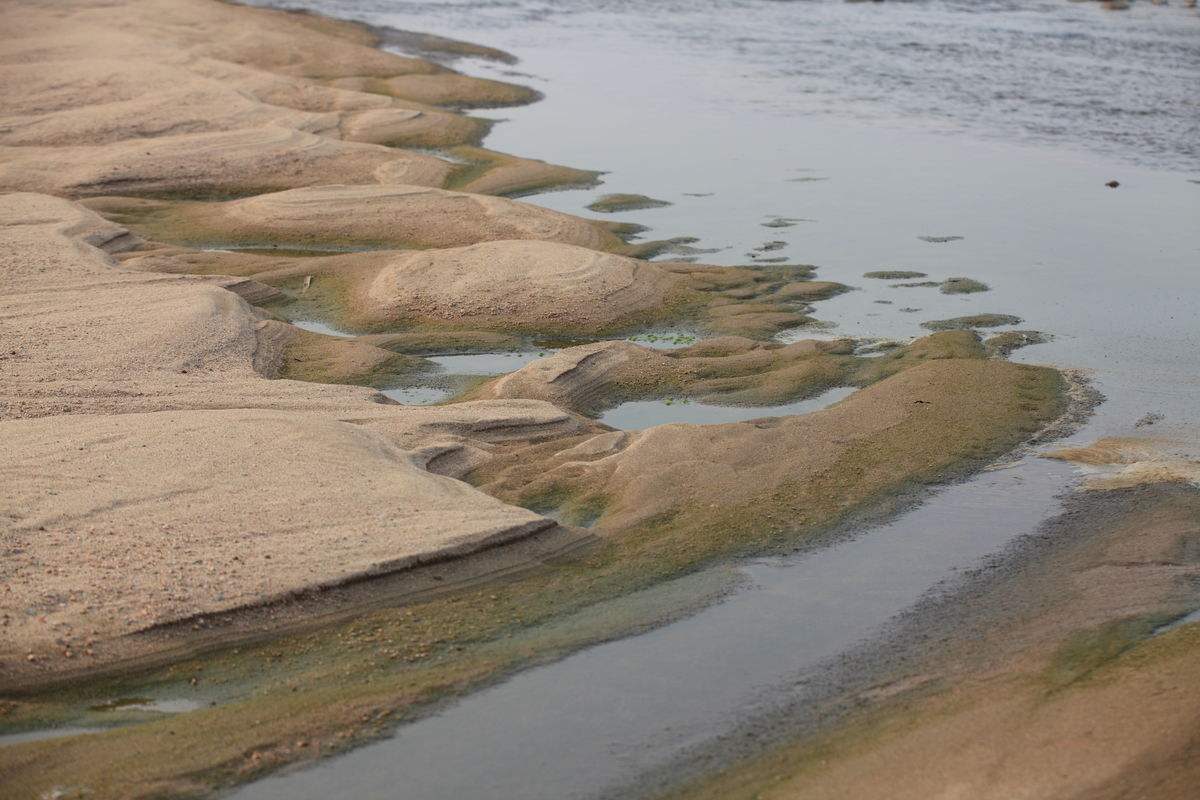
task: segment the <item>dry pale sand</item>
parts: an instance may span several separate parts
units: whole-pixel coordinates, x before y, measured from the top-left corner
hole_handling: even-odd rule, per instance
[[[260,335],[266,324],[244,300],[210,280],[122,270],[96,243],[116,247],[130,240],[124,230],[65,200],[39,195],[11,194],[0,197],[0,350],[4,374],[0,429],[4,452],[0,500],[4,553],[0,614],[5,630],[0,660],[3,672],[54,667],[124,633],[154,624],[267,600],[272,596],[457,554],[549,527],[552,522],[422,468],[434,457],[446,464],[481,453],[493,442],[574,432],[579,423],[549,404],[533,402],[474,403],[444,408],[412,409],[382,404],[370,389],[265,379],[257,367],[272,362],[274,337]]]
[[[0,685],[28,686],[136,661],[162,642],[134,632],[248,606],[242,633],[271,630],[263,603],[440,559],[475,554],[478,577],[492,564],[484,549],[557,527],[530,498],[560,498],[585,507],[617,562],[554,573],[549,584],[498,586],[485,606],[447,602],[427,640],[410,631],[413,646],[447,649],[447,659],[420,679],[388,666],[353,686],[331,671],[307,692],[259,696],[266,714],[232,702],[175,739],[145,728],[4,749],[13,784],[45,790],[59,776],[95,787],[98,797],[172,791],[254,774],[258,749],[286,745],[379,703],[400,709],[438,691],[493,677],[506,662],[479,658],[479,643],[504,636],[521,617],[489,610],[511,588],[515,610],[553,619],[549,606],[608,599],[625,576],[636,586],[780,534],[799,537],[914,483],[953,475],[1019,442],[1061,410],[1062,381],[1056,371],[993,360],[970,332],[939,334],[866,363],[844,342],[764,343],[775,331],[807,322],[807,303],[843,290],[796,267],[724,268],[634,261],[622,228],[491,195],[594,180],[594,174],[478,149],[488,123],[452,111],[536,100],[529,88],[466,77],[428,61],[381,52],[377,35],[358,25],[207,0],[13,0],[0,11],[0,293]],[[672,355],[621,342],[578,347],[483,387],[472,401],[427,408],[397,406],[358,382],[383,370],[420,369],[422,360],[396,352],[419,341],[493,341],[501,332],[592,331],[670,317],[678,303],[700,327],[725,336]],[[667,425],[635,433],[609,432],[579,415],[621,397],[684,393],[750,403],[771,403],[841,382],[869,387],[834,407],[805,417],[712,426]],[[413,325],[399,333],[345,340],[299,331],[251,304],[284,298],[295,280],[331,299],[334,312],[365,326]],[[381,250],[310,259],[188,250],[215,243]],[[529,639],[512,663],[562,651],[563,638]],[[448,147],[465,165],[400,147]],[[190,646],[191,624],[170,634]],[[125,734],[154,737],[122,749]]]
[[[796,279],[807,272],[800,268],[763,269],[646,261],[557,242],[526,239],[483,242],[475,245],[414,251],[376,250],[327,256],[254,253],[230,250],[192,250],[171,246],[145,247],[119,255],[124,266],[147,271],[243,276],[282,290],[276,295],[259,295],[266,299],[291,297],[325,306],[320,311],[339,327],[349,330],[439,331],[448,336],[491,330],[512,333],[583,335],[625,333],[658,323],[693,326],[698,330],[736,333],[766,339],[782,328],[808,323],[809,302],[845,288],[829,282]],[[802,300],[793,299],[798,287],[812,285],[814,289]]]
[[[6,36],[0,44],[0,186],[78,196],[132,192],[247,194],[337,181],[445,186],[459,168],[443,159],[384,146],[451,147],[476,143],[488,124],[434,106],[502,105],[536,99],[525,87],[463,76],[426,61],[376,50],[377,38],[364,28],[304,14],[287,14],[202,0],[80,0],[67,4],[7,3],[0,13]],[[578,183],[594,174],[481,151],[466,152],[468,159],[498,163],[462,188],[508,193],[551,183]]]
[[[390,258],[360,294],[357,305],[376,319],[424,322],[431,320],[490,328],[518,322],[529,329],[545,330],[569,326],[603,328],[651,314],[664,306],[679,289],[679,278],[647,262],[554,242],[530,240],[491,242],[466,247],[409,253]]]
[[[0,309],[0,441],[4,449],[0,683],[121,656],[122,633],[475,549],[547,527],[551,522],[451,478],[496,467],[492,490],[504,498],[548,475],[582,493],[610,498],[601,529],[614,534],[662,509],[704,515],[713,496],[798,520],[793,500],[829,489],[816,477],[835,467],[848,477],[847,505],[897,485],[931,461],[947,467],[1035,425],[1051,405],[1053,372],[951,355],[880,383],[843,409],[772,426],[667,427],[557,456],[596,430],[589,422],[528,392],[425,410],[396,406],[365,387],[279,379],[356,380],[375,370],[413,364],[378,346],[388,338],[347,342],[295,331],[248,304],[280,289],[207,268],[202,275],[134,269],[136,259],[158,253],[138,237],[185,244],[259,243],[431,249],[362,258],[359,306],[380,321],[415,317],[433,325],[499,327],[512,315],[526,325],[602,327],[653,312],[682,286],[711,294],[702,319],[712,331],[763,336],[804,321],[805,302],[841,288],[802,281],[803,268],[723,269],[637,262],[607,254],[633,252],[611,226],[504,198],[438,188],[453,183],[505,193],[549,181],[580,180],[591,174],[471,149],[460,154],[478,163],[465,173],[432,156],[383,145],[469,147],[486,126],[436,106],[496,106],[535,99],[526,88],[465,77],[432,63],[377,51],[377,35],[357,25],[206,0],[74,0],[66,3],[10,2],[0,12],[0,178]],[[817,343],[770,351],[751,341],[724,342],[682,370],[698,391],[782,393],[828,378],[839,354]],[[1006,401],[1040,380],[1036,412]],[[515,452],[547,445],[550,457],[510,462]],[[854,461],[865,447],[874,460]]]

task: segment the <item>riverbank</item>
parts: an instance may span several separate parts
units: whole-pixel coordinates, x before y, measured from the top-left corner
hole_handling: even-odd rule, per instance
[[[747,727],[724,743],[727,751],[767,751],[669,794],[673,797],[718,798],[932,797],[959,794],[972,797],[1187,798],[1195,787],[1197,710],[1193,689],[1200,626],[1195,625],[1199,491],[1194,484],[1167,479],[1124,488],[1082,491],[1068,498],[1062,513],[946,593],[928,599],[903,617],[886,641],[863,648],[850,660],[870,676],[872,663],[887,660],[886,679],[863,683],[824,707],[781,711]],[[839,722],[813,726],[813,714]],[[735,761],[726,754],[713,753],[712,761]]]
[[[8,729],[96,718],[91,701],[150,687],[210,694],[213,706],[174,717],[108,715],[107,722],[139,722],[103,733],[2,747],[7,794],[85,785],[92,796],[209,791],[379,735],[421,706],[527,665],[682,614],[728,588],[720,580],[653,597],[654,588],[732,555],[807,545],[852,513],[879,512],[913,489],[962,476],[1031,437],[1064,411],[1064,384],[1057,371],[996,360],[974,332],[939,333],[872,360],[854,355],[855,342],[778,344],[771,336],[812,322],[810,304],[840,290],[801,267],[735,268],[635,260],[668,246],[635,241],[636,227],[590,220],[491,195],[594,180],[595,174],[497,154],[431,154],[406,147],[476,145],[485,125],[452,110],[532,101],[532,90],[460,75],[430,61],[381,53],[371,30],[314,17],[184,0],[104,5],[81,2],[53,13],[33,4],[7,7],[8,118],[0,174],[5,215],[4,306],[21,327],[5,326],[4,434],[13,454],[5,469],[5,648],[0,666]],[[389,403],[374,390],[424,368],[424,355],[476,348],[496,335],[593,337],[636,334],[667,323],[714,338],[667,357],[633,345],[605,346],[605,367],[572,386],[589,351],[477,387],[478,400],[420,409]],[[806,417],[618,434],[587,416],[624,398],[684,395],[767,407],[849,383],[867,387],[831,408]],[[333,337],[296,331],[283,312],[304,303],[375,337]],[[399,574],[412,585],[356,595],[375,578]],[[287,250],[281,255],[214,253],[213,249]],[[196,661],[191,652],[246,643]],[[336,624],[316,613],[324,603],[338,607]],[[547,292],[526,292],[529,276],[546,281]],[[719,515],[707,506],[716,495],[731,499]],[[72,678],[73,689],[28,693]],[[383,333],[412,335],[396,350]],[[438,291],[410,290],[414,274]]]

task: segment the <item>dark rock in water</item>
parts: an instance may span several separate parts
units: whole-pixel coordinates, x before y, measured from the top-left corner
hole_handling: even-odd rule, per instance
[[[1104,185],[1110,188],[1115,188],[1119,187],[1120,183],[1116,180],[1111,180]]]
[[[787,242],[778,240],[772,240],[764,243],[753,249],[758,252],[768,252],[780,250],[787,246]]]
[[[1135,423],[1135,427],[1138,428],[1155,424],[1161,421],[1165,418],[1163,414],[1155,412],[1151,412],[1146,414]]]
[[[945,243],[954,241],[963,240],[964,236],[954,235],[948,236],[918,236],[919,240],[931,243]]]

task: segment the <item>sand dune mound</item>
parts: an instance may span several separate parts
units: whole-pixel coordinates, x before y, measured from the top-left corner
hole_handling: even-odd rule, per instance
[[[0,567],[0,613],[11,622],[0,650],[0,675],[63,667],[63,652],[82,653],[91,639],[98,659],[121,654],[110,638],[157,623],[268,600],[274,596],[465,552],[551,526],[551,522],[438,474],[458,474],[487,461],[496,445],[576,434],[580,420],[542,401],[504,400],[415,409],[389,404],[368,388],[264,378],[278,373],[299,338],[307,355],[345,347],[333,355],[343,367],[395,355],[364,342],[317,336],[262,317],[232,290],[247,281],[147,273],[123,269],[104,250],[130,245],[128,231],[67,200],[35,194],[0,195],[0,436],[6,455],[0,469],[0,543],[11,556]]]
[[[1060,379],[1056,371],[979,358],[926,361],[860,391],[824,410],[804,415],[717,425],[663,425],[635,433],[603,434],[594,440],[573,440],[563,451],[524,451],[514,455],[506,470],[486,470],[478,476],[490,493],[517,498],[556,497],[567,506],[597,509],[596,529],[625,535],[657,520],[670,520],[665,529],[678,547],[736,548],[738,540],[815,525],[883,492],[899,490],[912,482],[945,478],[979,459],[1011,447],[1060,412]],[[573,379],[569,368],[556,380]]]
[[[535,239],[571,244],[598,250],[620,250],[625,244],[602,224],[514,200],[411,186],[379,186],[331,185],[290,190],[221,203],[183,205],[172,223],[176,231],[173,238],[170,226],[163,230],[164,238],[203,239],[234,241],[334,243],[349,246],[394,246],[420,248],[445,248],[503,239]]]
[[[14,189],[80,196],[101,194],[183,192],[192,194],[220,192],[241,194],[337,181],[400,183],[422,186],[442,186],[454,166],[440,158],[373,145],[338,141],[286,128],[268,126],[236,131],[128,140],[94,147],[48,148],[32,147],[0,148],[0,184]]]
[[[524,103],[537,95],[524,87],[464,76],[425,60],[400,56],[377,49],[378,37],[364,27],[310,16],[236,7],[205,0],[139,0],[118,4],[84,1],[65,7],[20,2],[0,8],[0,23],[9,35],[0,42],[0,146],[21,148],[0,153],[0,188],[84,195],[121,192],[226,193],[240,194],[335,182],[444,186],[455,165],[427,155],[382,149],[386,146],[445,147],[476,143],[489,123],[434,108],[425,101],[455,106]],[[572,177],[559,168],[523,166],[533,176],[491,181],[498,186],[528,186]],[[408,101],[386,82],[416,80]]]
[[[155,624],[254,603],[301,588],[311,588],[421,563],[423,559],[463,553],[552,526],[553,522],[491,498],[458,481],[428,473],[382,434],[328,418],[274,411],[232,410],[56,418],[7,422],[2,425],[7,456],[0,468],[0,508],[6,519],[4,575],[6,609],[37,609],[37,616],[14,612],[0,658],[24,658],[27,647],[41,651],[48,627],[81,653],[84,638],[103,639]],[[80,614],[87,614],[87,630],[79,628]]]
[[[406,253],[391,257],[359,295],[364,315],[420,323],[428,321],[488,327],[507,326],[545,331],[568,327],[603,329],[658,312],[682,283],[677,277],[646,262],[566,244],[531,240],[487,242],[466,247]]]
[[[478,397],[540,399],[583,413],[594,413],[626,400],[664,397],[693,397],[710,402],[734,405],[767,406],[809,396],[834,386],[864,384],[873,379],[861,370],[867,360],[852,356],[853,343],[848,340],[819,341],[804,340],[784,346],[740,337],[720,337],[686,348],[667,350],[650,348],[626,341],[607,341],[567,348],[490,382],[475,391]],[[962,345],[967,352],[982,352],[973,336]]]

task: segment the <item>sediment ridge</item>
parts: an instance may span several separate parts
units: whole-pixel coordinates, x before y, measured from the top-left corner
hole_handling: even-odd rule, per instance
[[[2,722],[17,730],[70,719],[80,699],[139,681],[194,684],[217,671],[243,688],[165,737],[163,718],[94,735],[0,747],[1,796],[35,796],[61,785],[84,786],[92,798],[207,792],[354,743],[438,697],[659,618],[555,628],[572,614],[730,555],[810,542],[853,510],[885,505],[894,494],[964,474],[1026,440],[1064,410],[1064,383],[1057,370],[1004,362],[971,331],[936,333],[873,360],[855,356],[850,341],[776,343],[774,333],[811,323],[811,304],[846,288],[812,279],[809,266],[723,267],[639,259],[657,251],[632,225],[575,217],[502,196],[594,181],[597,174],[481,149],[488,123],[463,111],[536,101],[529,88],[466,76],[430,60],[380,51],[380,32],[315,16],[195,0],[72,0],[64,4],[7,3],[0,16],[8,34],[0,45],[0,328],[3,560],[0,601]],[[270,613],[246,624],[266,641],[199,662],[182,655],[158,673],[132,669],[205,629],[207,619],[449,559],[504,560],[496,551],[549,534],[587,539],[589,547],[561,562],[530,551],[527,572],[481,589],[474,577],[434,598],[372,610],[372,617],[273,639]],[[427,369],[426,354],[483,344],[511,334],[592,338],[506,377],[482,383],[460,402],[417,408],[391,402],[376,390],[394,377]],[[802,417],[711,426],[668,425],[628,434],[605,428],[589,416],[623,398],[680,394],[764,407],[840,384],[867,387],[831,409]],[[662,326],[683,326],[709,339],[672,354],[603,339]],[[311,302],[359,336],[335,337],[298,330],[276,312],[281,302]],[[121,677],[79,681],[113,663],[133,665]],[[264,674],[262,646],[287,655]],[[71,691],[37,693],[66,676],[77,679]]]

